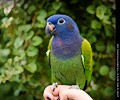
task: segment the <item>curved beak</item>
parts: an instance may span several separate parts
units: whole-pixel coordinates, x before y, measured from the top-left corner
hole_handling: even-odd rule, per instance
[[[48,25],[46,25],[46,34],[48,35],[52,34],[53,35],[57,34],[56,27],[52,24]]]

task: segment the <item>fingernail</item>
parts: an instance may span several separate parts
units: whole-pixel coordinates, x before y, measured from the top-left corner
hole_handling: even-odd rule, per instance
[[[47,97],[47,100],[51,100],[51,98],[49,97]]]

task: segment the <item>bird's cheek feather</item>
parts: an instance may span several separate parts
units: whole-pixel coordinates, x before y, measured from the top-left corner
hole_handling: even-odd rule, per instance
[[[71,31],[74,29],[73,25],[70,23],[67,24],[67,29]]]

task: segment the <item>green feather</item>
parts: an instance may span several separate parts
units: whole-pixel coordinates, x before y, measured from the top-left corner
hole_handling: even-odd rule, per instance
[[[92,70],[92,49],[90,44],[85,38],[82,43],[81,50],[82,50],[82,54],[84,58],[84,63],[83,61],[84,65],[83,63],[85,69],[85,73],[87,81],[87,84],[89,84],[91,78]]]
[[[87,84],[89,84],[91,78],[92,70],[92,51],[90,43],[85,39],[83,41],[81,47],[81,52],[78,53],[78,55],[72,58],[66,59],[68,60],[63,60],[56,57],[54,55],[52,52],[51,47],[53,37],[52,37],[49,42],[48,49],[49,50],[51,50],[50,54],[49,54],[51,70],[51,74],[52,82],[56,82],[60,84],[72,85],[76,84],[80,86],[81,89],[83,89],[85,85],[87,79]]]
[[[84,70],[83,65],[82,67],[81,55],[80,57],[81,53],[78,53],[78,55],[72,58],[66,59],[68,60],[63,60],[58,58],[54,56],[52,52],[51,53],[51,67],[52,81],[54,82],[58,82],[60,84],[65,84],[72,85],[76,84],[80,86],[81,89],[83,89],[86,81]]]

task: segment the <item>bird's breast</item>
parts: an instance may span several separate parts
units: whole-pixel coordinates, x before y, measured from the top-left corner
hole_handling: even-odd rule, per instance
[[[73,41],[69,40],[63,41],[60,39],[56,39],[58,40],[53,40],[52,45],[52,53],[57,57],[61,59],[67,59],[72,57],[78,54],[79,52],[80,54],[80,50],[81,42],[78,40]]]

